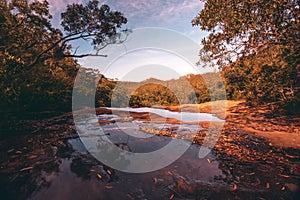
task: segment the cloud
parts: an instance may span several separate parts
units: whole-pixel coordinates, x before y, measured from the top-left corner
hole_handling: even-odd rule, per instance
[[[128,28],[153,27],[163,27],[172,29],[183,32],[189,31],[187,30],[191,28],[191,21],[194,16],[201,10],[203,5],[197,0],[163,0],[165,1],[157,0],[104,0],[100,0],[100,4],[106,4],[110,6],[113,10],[117,10],[122,12],[128,19]],[[54,17],[53,22],[55,26],[59,26],[60,14],[65,8],[68,4],[77,3],[85,3],[89,0],[49,0],[50,7],[50,11]]]
[[[190,20],[201,10],[202,4],[197,0],[167,0],[163,1],[159,0],[130,0],[126,1],[122,0],[108,0],[103,1],[115,9],[120,10],[129,19],[129,23],[133,28],[140,27],[145,27],[150,26],[171,28],[177,30],[181,30],[188,26],[191,26]]]
[[[174,78],[178,78],[189,73],[197,73],[194,67],[180,57],[176,56],[175,54],[171,54],[167,52],[163,51],[144,49],[145,50],[135,51],[120,57],[116,60],[107,68],[102,72],[108,77],[117,78],[124,81],[139,81],[144,80],[151,77],[163,80],[168,80]]]
[[[65,9],[68,4],[79,3],[83,3],[87,1],[85,0],[48,0],[49,4],[50,12],[54,15],[60,13]]]
[[[52,23],[55,27],[59,27],[60,25],[60,14],[66,9],[67,5],[75,3],[83,3],[87,1],[88,0],[48,0],[49,5],[49,9],[52,16],[53,16]]]
[[[192,27],[191,21],[203,7],[203,4],[198,0],[128,0],[99,0],[101,4],[106,4],[110,6],[112,10],[117,10],[123,13],[128,19],[128,24],[123,27],[133,29],[137,28],[150,27],[160,27],[170,29],[184,34],[195,41],[199,46],[200,50],[200,42],[203,37],[206,36],[205,33],[201,32],[198,27]],[[85,3],[89,0],[48,0],[50,8],[50,11],[53,16],[52,22],[54,26],[60,28],[60,13],[62,13],[68,4],[77,3]],[[90,45],[85,43],[84,45],[78,43],[72,44],[74,47],[81,46]],[[83,47],[84,51],[88,48],[84,48]]]

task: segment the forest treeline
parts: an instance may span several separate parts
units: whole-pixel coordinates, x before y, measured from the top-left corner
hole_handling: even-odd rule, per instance
[[[175,79],[167,80],[165,81],[152,78],[139,82],[118,81],[106,78],[103,75],[97,87],[96,96],[96,106],[120,106],[125,107],[129,106],[134,107],[149,107],[157,105],[173,105],[197,103],[201,103],[213,100],[219,100],[226,99],[225,87],[219,73],[207,73],[205,74],[191,74]]]
[[[216,72],[202,75],[188,75],[175,80],[163,81],[151,79],[140,83],[128,82],[121,82],[105,78],[99,71],[85,68],[79,65],[76,59],[88,56],[108,56],[100,54],[102,49],[113,43],[122,43],[121,34],[127,32],[121,28],[128,21],[121,12],[111,11],[108,5],[101,5],[95,0],[89,2],[85,5],[73,4],[68,6],[62,16],[62,30],[53,27],[50,21],[52,17],[49,12],[49,5],[47,1],[13,1],[0,1],[0,107],[2,112],[32,112],[55,111],[62,112],[71,110],[72,104],[72,93],[74,81],[79,68],[86,71],[87,77],[94,79],[102,77],[97,85],[96,96],[96,106],[110,106],[112,102],[127,102],[131,106],[171,105],[181,103],[200,103],[212,100],[223,99],[246,99],[251,103],[263,103],[274,102],[282,108],[295,113],[299,112],[300,97],[299,92],[300,79],[299,54],[299,6],[295,5],[295,1],[268,1],[263,4],[264,1],[241,1],[240,5],[235,5],[235,1],[218,2],[204,1],[205,7],[192,21],[192,25],[199,25],[202,30],[210,31],[211,35],[203,40],[204,49],[200,52],[202,61],[215,61],[220,67],[221,80]],[[77,54],[73,52],[70,42],[78,39],[90,40],[92,45],[95,49],[96,54]],[[238,36],[243,42],[244,47],[236,51],[237,56],[232,54],[232,49],[224,50],[235,42]],[[191,85],[194,90],[186,92],[186,84]],[[83,89],[82,95],[86,95],[90,92],[88,88]],[[255,13],[254,17],[246,13]],[[265,17],[272,14],[271,19]]]

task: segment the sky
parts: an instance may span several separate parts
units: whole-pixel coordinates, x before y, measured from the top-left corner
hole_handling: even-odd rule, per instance
[[[79,63],[84,66],[97,68],[110,78],[117,78],[120,80],[126,80],[139,81],[154,76],[156,78],[165,80],[191,73],[203,73],[214,70],[210,69],[203,69],[198,67],[196,71],[190,67],[187,63],[194,65],[198,60],[198,53],[201,47],[201,40],[208,34],[199,30],[199,27],[192,27],[191,21],[199,12],[203,8],[203,4],[198,0],[104,0],[100,0],[100,4],[108,4],[112,10],[116,10],[122,12],[129,22],[123,28],[128,28],[133,30],[133,34],[129,36],[130,43],[124,45],[131,47],[124,52],[122,46],[117,46],[103,51],[103,54],[107,54],[109,58],[91,57],[80,59]],[[50,11],[53,16],[52,25],[59,27],[60,21],[60,13],[63,12],[67,4],[76,3],[85,3],[87,0],[48,0],[50,7]],[[90,42],[81,41],[71,44],[75,47],[79,47],[79,52],[91,51]],[[171,68],[174,66],[175,73],[149,73],[156,71],[153,69],[162,70],[166,68]],[[185,49],[184,55],[177,55],[183,53],[177,51],[178,48]],[[149,55],[151,55],[153,62],[149,62]],[[125,75],[131,73],[135,71],[136,75]],[[173,36],[168,36],[164,33],[170,33]],[[191,56],[194,58],[186,58],[186,55]],[[153,27],[157,28],[152,33]],[[140,31],[142,29],[146,30],[146,32]],[[150,41],[146,45],[145,41]],[[150,51],[148,47],[153,47]],[[149,44],[157,44],[152,46]],[[169,37],[173,38],[170,41]],[[176,43],[175,47],[173,43]]]

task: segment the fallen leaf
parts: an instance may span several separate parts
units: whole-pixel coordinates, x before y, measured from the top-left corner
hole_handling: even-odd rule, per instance
[[[173,175],[173,173],[169,171],[166,173],[169,175]]]
[[[174,198],[174,194],[172,194],[169,199],[172,200]]]
[[[208,163],[210,164],[211,163],[210,159],[207,159]]]
[[[289,178],[290,176],[282,174],[279,174],[279,176],[281,176],[285,178]]]
[[[107,170],[107,173],[111,175],[112,174],[110,170]]]
[[[36,155],[32,155],[27,158],[29,159],[33,159],[39,157]]]
[[[102,179],[102,176],[99,174],[97,174],[97,177],[100,179]]]
[[[284,185],[281,189],[283,192],[285,190],[285,186]]]
[[[10,153],[14,151],[14,149],[11,149],[6,152],[9,153]]]
[[[299,158],[299,156],[295,156],[286,154],[285,156],[292,159],[297,158]]]
[[[114,187],[112,186],[105,186],[106,189],[112,189]]]
[[[233,191],[237,190],[237,185],[235,183],[233,186],[233,190],[232,188]]]
[[[32,169],[34,167],[25,167],[27,168],[23,168],[19,171],[26,171]]]
[[[270,184],[268,183],[266,183],[266,188],[269,189],[270,188]]]

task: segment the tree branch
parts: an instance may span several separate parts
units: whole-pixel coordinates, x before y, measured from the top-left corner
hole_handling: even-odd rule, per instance
[[[67,54],[63,56],[66,57],[70,57],[77,58],[81,58],[89,56],[98,57],[106,57],[109,55],[95,54],[79,54],[81,55],[69,54],[70,55]]]
[[[47,53],[53,49],[61,43],[62,43],[62,46],[66,44],[67,42],[76,40],[82,38],[86,38],[94,36],[96,36],[96,34],[90,34],[92,33],[84,34],[84,30],[83,32],[74,33],[61,38],[61,39],[58,40],[46,49],[39,53],[32,62],[28,65],[26,66],[29,67],[29,68],[36,64],[41,58],[43,55]],[[127,40],[128,34],[126,34],[126,37],[122,40],[115,42],[117,41],[108,42],[100,47],[96,49],[96,54],[83,54],[79,55],[73,54],[66,54],[62,56],[64,57],[83,58],[83,57],[92,56],[107,57],[107,55],[104,55],[98,54],[100,50],[101,50],[108,46],[108,45],[115,44],[121,44],[125,42]]]
[[[81,38],[92,37],[90,36],[94,36],[97,34],[92,34],[82,35],[82,33],[80,33],[80,35],[76,37],[72,37],[75,35],[71,36],[71,38],[65,39],[62,41],[61,41],[63,45],[70,41],[76,40]]]
[[[37,65],[37,63],[43,55],[50,51],[60,43],[68,38],[72,37],[79,34],[83,34],[81,33],[76,33],[68,35],[64,37],[63,37],[54,43],[46,49],[39,53],[32,62],[28,65],[26,66],[30,68],[31,67],[35,65],[36,63]]]

